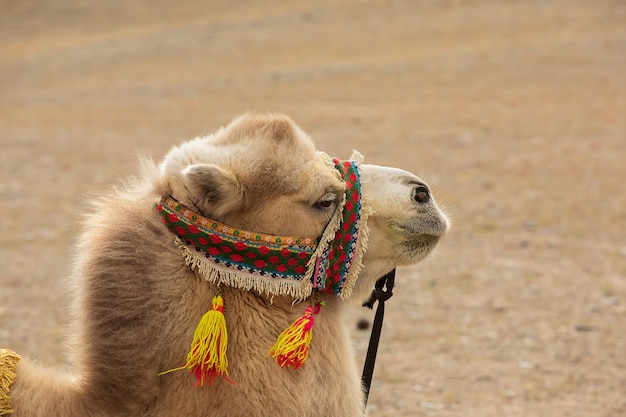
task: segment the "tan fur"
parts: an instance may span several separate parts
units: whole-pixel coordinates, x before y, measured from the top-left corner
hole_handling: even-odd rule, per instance
[[[194,388],[195,379],[184,371],[158,376],[159,372],[182,365],[197,321],[208,310],[216,288],[193,273],[185,264],[171,234],[156,215],[154,205],[159,196],[166,193],[208,216],[237,227],[273,234],[311,236],[320,235],[334,208],[322,210],[313,206],[328,193],[342,193],[343,185],[331,168],[327,167],[311,141],[286,115],[244,115],[208,138],[197,138],[172,149],[158,168],[147,161],[142,177],[96,201],[94,213],[87,217],[77,251],[73,278],[76,294],[71,361],[76,365],[70,374],[41,369],[25,358],[19,363],[11,397],[16,417],[58,417],[275,416],[360,416],[364,413],[360,379],[348,335],[341,318],[342,302],[331,296],[323,296],[326,305],[316,319],[309,358],[300,370],[282,369],[266,355],[279,333],[303,312],[304,307],[285,297],[269,298],[233,288],[225,288],[226,318],[229,335],[229,372],[236,385],[219,380],[211,387]],[[363,167],[363,193],[375,211],[370,221],[370,246],[355,296],[362,298],[371,290],[374,280],[398,264],[414,262],[426,256],[449,225],[433,201],[421,206],[412,199],[413,182],[420,180],[406,172],[368,165]]]

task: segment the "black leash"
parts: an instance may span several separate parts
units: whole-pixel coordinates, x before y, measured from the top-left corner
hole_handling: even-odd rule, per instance
[[[367,302],[364,303],[363,306],[373,310],[374,303],[378,300],[378,306],[376,311],[371,333],[370,340],[364,366],[362,377],[362,384],[365,396],[365,404],[367,404],[375,364],[380,337],[381,336],[384,314],[384,304],[393,294],[393,290],[395,279],[395,269],[381,278],[377,280],[375,287]]]

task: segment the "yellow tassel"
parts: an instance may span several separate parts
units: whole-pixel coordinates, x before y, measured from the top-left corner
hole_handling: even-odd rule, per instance
[[[6,349],[0,349],[0,415],[12,413],[14,412],[10,405],[10,400],[9,391],[10,387],[14,381],[16,375],[15,371],[17,363],[21,357],[13,351]]]
[[[303,363],[307,359],[310,344],[312,339],[312,330],[314,323],[314,314],[318,314],[322,304],[318,302],[308,306],[303,315],[303,316],[294,321],[290,326],[281,333],[273,347],[268,351],[268,356],[275,358],[278,364],[282,367],[291,367],[295,370],[301,367]]]
[[[212,309],[207,312],[201,319],[195,331],[192,343],[185,364],[181,367],[162,372],[160,375],[179,370],[188,369],[190,373],[195,373],[197,380],[196,386],[203,386],[208,382],[211,387],[216,376],[220,376],[231,383],[235,383],[228,378],[228,360],[226,355],[228,340],[226,325],[224,314],[224,298],[219,294],[212,299]]]

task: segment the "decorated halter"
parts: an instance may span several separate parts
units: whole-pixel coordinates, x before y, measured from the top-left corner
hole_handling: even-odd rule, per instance
[[[208,281],[218,286],[218,294],[214,297],[211,310],[203,316],[196,330],[186,362],[183,366],[162,373],[185,369],[197,376],[197,385],[212,384],[216,376],[222,376],[229,382],[226,357],[227,335],[223,313],[224,301],[221,289],[224,285],[269,295],[289,295],[297,302],[309,298],[309,306],[302,317],[293,322],[280,336],[268,354],[277,360],[281,367],[299,368],[308,356],[315,314],[319,313],[322,304],[316,292],[325,292],[344,299],[350,296],[362,264],[362,259],[367,246],[367,217],[369,211],[363,208],[358,164],[362,162],[362,156],[355,152],[349,161],[344,161],[321,154],[345,184],[344,198],[320,237],[278,236],[242,230],[207,218],[186,207],[170,196],[163,196],[156,207],[168,229],[177,236],[175,240],[187,265]]]

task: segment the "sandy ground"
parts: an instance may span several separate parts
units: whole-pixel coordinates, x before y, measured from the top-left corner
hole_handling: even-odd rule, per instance
[[[326,152],[346,158],[354,147],[366,155],[368,162],[402,167],[427,178],[454,221],[453,230],[433,256],[417,266],[399,270],[396,294],[390,302],[369,406],[370,416],[541,416],[614,417],[626,415],[626,59],[626,1],[487,1],[225,1],[75,1],[0,1],[0,344],[51,365],[63,365],[67,299],[64,291],[81,214],[90,193],[99,192],[135,171],[138,152],[160,159],[171,145],[212,131],[245,110],[288,112]],[[355,346],[362,361],[368,335],[354,329]],[[372,318],[370,313],[355,309],[353,317]]]

